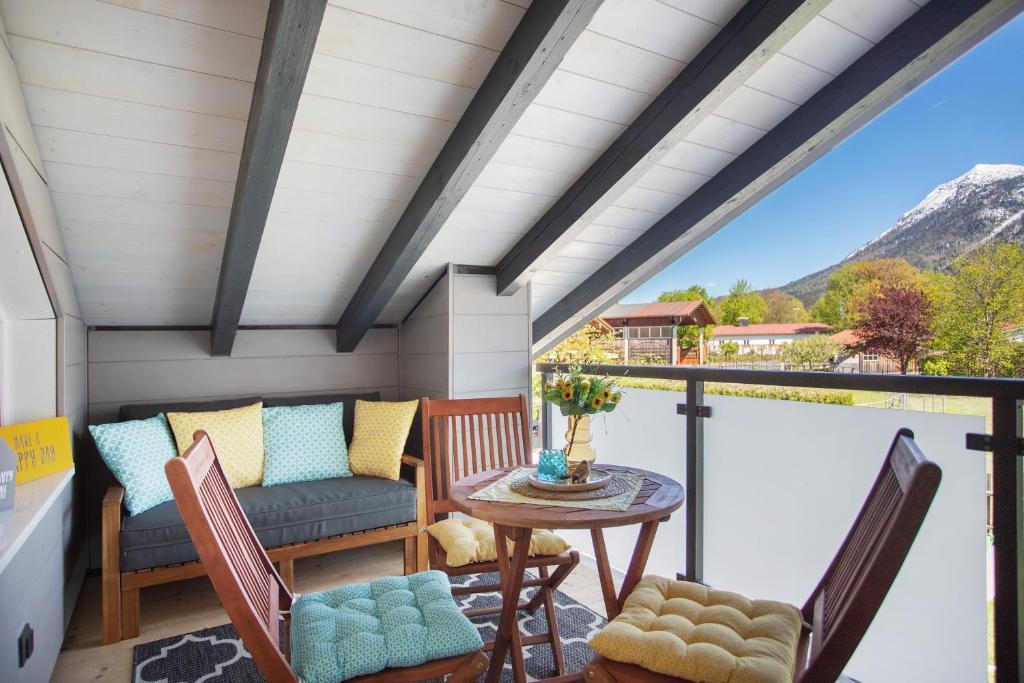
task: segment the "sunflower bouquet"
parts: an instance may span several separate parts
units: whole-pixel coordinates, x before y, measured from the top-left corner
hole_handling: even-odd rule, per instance
[[[614,382],[607,378],[583,376],[581,365],[569,366],[569,371],[556,378],[556,382],[549,387],[544,399],[560,407],[562,415],[569,416],[589,415],[604,412],[612,412],[617,406],[622,396],[621,392],[614,390]]]

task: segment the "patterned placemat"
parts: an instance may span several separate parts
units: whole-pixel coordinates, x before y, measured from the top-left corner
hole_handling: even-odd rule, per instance
[[[613,475],[604,486],[598,489],[581,491],[563,491],[539,489],[531,484],[528,478],[516,479],[510,482],[509,486],[512,491],[525,496],[547,500],[586,501],[613,497],[628,492],[630,483],[624,478],[620,478]]]
[[[537,495],[542,492],[530,489],[530,495],[526,495],[513,488],[513,483],[521,480],[525,481],[534,468],[523,467],[512,471],[489,485],[471,495],[470,499],[510,503],[544,505],[624,512],[632,505],[645,479],[643,475],[625,471],[613,471],[613,481],[623,481],[626,485],[625,490],[617,495],[590,500],[576,499],[571,500],[542,498]]]

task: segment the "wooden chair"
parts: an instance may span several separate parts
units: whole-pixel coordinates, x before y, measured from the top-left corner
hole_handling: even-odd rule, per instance
[[[427,520],[431,524],[445,518],[455,510],[448,498],[448,492],[453,482],[484,470],[529,464],[532,456],[528,408],[525,396],[475,399],[439,400],[422,399],[423,453],[427,483]],[[528,558],[526,566],[537,570],[538,578],[525,579],[522,586],[538,588],[529,601],[520,603],[519,608],[532,614],[543,603],[549,629],[547,634],[522,637],[522,645],[550,643],[558,675],[565,675],[565,666],[553,596],[556,589],[579,562],[579,552],[572,550],[556,555],[540,555]],[[477,562],[458,567],[448,567],[442,546],[431,536],[429,543],[429,566],[454,576],[499,571],[498,561]],[[454,596],[501,591],[499,582],[466,586],[452,586]],[[469,617],[501,613],[501,606],[464,610]],[[484,650],[491,651],[494,641],[485,644]]]
[[[165,471],[188,531],[217,594],[246,647],[265,678],[272,683],[298,683],[298,679],[280,645],[282,623],[288,633],[293,596],[275,569],[241,509],[236,496],[228,483],[208,435],[201,430],[194,434],[194,443],[183,456],[167,461]],[[462,656],[429,662],[415,667],[389,669],[349,680],[399,683],[407,681],[433,679],[450,675],[449,681],[460,683],[476,680],[488,663],[485,655],[479,650]]]
[[[802,607],[803,626],[796,653],[796,669],[793,680],[797,683],[834,683],[840,676],[874,618],[904,562],[930,508],[941,479],[941,469],[923,456],[909,429],[901,429],[896,435],[883,465],[857,518],[825,574]],[[678,683],[681,679],[650,672],[637,666],[597,657],[583,669],[588,681],[600,683],[651,681],[658,683]]]

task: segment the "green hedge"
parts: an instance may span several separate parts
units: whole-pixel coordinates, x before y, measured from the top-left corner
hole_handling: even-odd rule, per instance
[[[768,386],[713,383],[706,383],[705,393],[710,394],[765,399],[783,400],[840,405],[854,405],[854,398],[851,392]],[[625,377],[616,378],[615,385],[625,388],[632,388],[677,391],[685,391],[685,381]],[[628,393],[624,397],[624,401],[628,406]]]

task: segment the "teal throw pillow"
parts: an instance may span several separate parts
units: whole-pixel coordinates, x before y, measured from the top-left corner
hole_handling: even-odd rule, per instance
[[[265,455],[262,486],[270,486],[289,483],[351,476],[343,423],[343,402],[327,404],[271,407],[263,408],[264,445]]]
[[[178,456],[175,440],[164,415],[160,414],[148,419],[89,426],[100,456],[125,490],[124,503],[130,515],[134,516],[162,503],[172,500],[173,495],[165,474],[164,465],[168,460]]]

